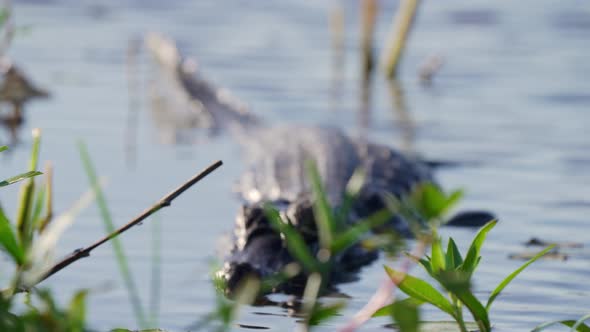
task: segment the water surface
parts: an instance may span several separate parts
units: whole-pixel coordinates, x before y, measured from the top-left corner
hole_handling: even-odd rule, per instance
[[[219,238],[231,229],[239,203],[230,191],[242,168],[238,146],[227,137],[200,139],[198,144],[174,144],[175,134],[160,130],[151,117],[143,92],[135,129],[129,132],[126,54],[129,40],[153,30],[168,33],[178,40],[184,53],[194,55],[206,76],[230,90],[267,121],[336,125],[355,136],[362,131],[357,124],[359,105],[358,2],[344,0],[346,24],[345,64],[340,99],[334,100],[328,15],[334,3],[326,1],[115,1],[54,1],[18,1],[15,6],[17,24],[32,27],[29,33],[17,36],[9,54],[41,85],[49,88],[54,97],[30,105],[20,145],[1,157],[3,174],[17,173],[26,165],[30,128],[39,127],[43,130],[42,160],[52,160],[55,167],[55,209],[63,212],[88,186],[75,146],[78,139],[86,141],[100,173],[110,179],[106,192],[116,223],[122,224],[210,162],[223,158],[225,165],[162,212],[163,280],[160,327],[178,332],[212,309],[213,293],[208,274]],[[590,8],[580,1],[561,2],[545,0],[509,2],[452,0],[424,2],[401,68],[401,87],[416,135],[409,140],[392,108],[390,87],[381,78],[376,78],[370,106],[370,139],[403,149],[410,147],[427,158],[463,163],[462,167],[442,169],[437,176],[446,188],[465,187],[468,193],[460,208],[483,208],[494,211],[502,219],[484,247],[482,264],[475,278],[478,295],[485,297],[501,279],[522,262],[509,260],[508,255],[525,250],[521,243],[534,236],[559,241],[575,241],[590,246],[586,230],[590,208],[590,139],[590,104],[588,48],[590,40]],[[567,261],[542,261],[525,271],[496,302],[490,315],[497,331],[525,331],[546,320],[578,317],[590,310],[588,278],[590,271],[589,249],[574,250]],[[119,277],[111,247],[106,246],[46,282],[65,301],[75,289],[86,287],[97,290],[90,298],[90,323],[98,329],[136,326]],[[396,265],[384,258],[363,270],[358,282],[342,285],[341,291],[352,298],[342,315],[317,330],[334,331],[366,303],[384,276],[382,264]],[[151,226],[149,221],[121,238],[146,304],[149,286]],[[86,209],[59,245],[60,255],[90,243],[104,232],[96,208]],[[245,308],[238,323],[291,331],[298,323],[283,309],[275,307]],[[429,88],[418,83],[418,67],[432,55],[442,55],[446,62]],[[383,1],[375,39],[380,49],[397,3]],[[468,245],[474,231],[446,228],[442,234],[453,236],[463,249]],[[14,205],[17,187],[0,192],[4,207]],[[382,331],[387,319],[372,319],[361,330]],[[425,320],[449,319],[432,308],[425,307]],[[143,59],[139,71],[141,78],[150,76]],[[144,80],[138,91],[147,91],[148,83]]]

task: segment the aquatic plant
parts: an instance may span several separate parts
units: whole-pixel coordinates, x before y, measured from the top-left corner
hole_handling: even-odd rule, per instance
[[[413,255],[422,256],[425,250],[433,240],[432,232],[441,224],[447,223],[446,215],[457,203],[462,198],[463,190],[454,190],[449,193],[444,192],[441,188],[433,183],[424,182],[414,186],[408,194],[398,197],[391,195],[386,196],[385,202],[392,211],[406,221],[417,240]],[[342,331],[353,331],[377,313],[380,308],[393,301],[395,285],[388,279],[382,283],[368,302],[345,326]],[[406,332],[417,331],[420,315],[418,306],[407,301],[397,301],[395,306],[391,306],[387,312],[398,325],[401,331]],[[406,273],[413,265],[410,259],[406,258],[401,265],[400,270]],[[393,254],[400,251],[394,249]]]
[[[480,252],[482,246],[489,231],[496,225],[496,221],[491,221],[479,230],[464,257],[460,253],[453,239],[449,238],[446,253],[439,238],[436,234],[431,246],[431,255],[424,258],[413,256],[409,257],[422,266],[430,276],[440,284],[449,293],[449,298],[444,297],[436,288],[425,281],[400,271],[385,266],[386,272],[399,289],[410,297],[406,300],[398,302],[382,309],[378,314],[395,313],[399,304],[418,306],[424,303],[428,303],[433,305],[451,316],[457,323],[462,332],[468,331],[463,315],[463,307],[467,308],[473,317],[480,331],[485,332],[491,331],[491,322],[489,318],[489,310],[494,301],[511,281],[528,266],[551,250],[553,246],[548,247],[540,252],[505,278],[492,292],[485,306],[476,298],[471,289],[471,279],[481,259]]]
[[[388,78],[392,78],[396,77],[399,63],[404,50],[406,41],[412,26],[415,19],[420,0],[404,0],[400,2],[398,11],[393,20],[391,27],[390,38],[382,53],[381,60],[381,65]]]

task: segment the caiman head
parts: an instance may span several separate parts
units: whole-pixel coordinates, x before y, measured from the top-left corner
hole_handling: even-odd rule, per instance
[[[216,275],[225,281],[227,293],[231,293],[239,287],[241,281],[248,277],[254,277],[264,280],[287,272],[291,275],[268,291],[274,292],[299,293],[303,291],[307,277],[307,271],[301,268],[298,263],[289,252],[283,235],[272,227],[262,204],[257,204],[242,207],[237,215],[234,233],[234,242],[232,250],[226,258],[224,266]],[[273,202],[272,206],[280,212],[282,221],[294,226],[302,236],[307,246],[313,255],[317,255],[320,248],[318,240],[312,201],[306,197],[302,197],[293,202]],[[356,245],[339,254],[334,260],[334,267],[329,280],[334,283],[354,280],[357,271],[363,266],[374,260],[377,256],[376,251],[368,251]]]
[[[309,201],[302,200],[291,203],[282,201],[270,203],[262,203],[242,206],[236,217],[233,239],[233,246],[229,254],[226,258],[222,270],[216,274],[226,282],[226,290],[230,293],[238,287],[241,281],[248,277],[255,277],[263,280],[281,272],[290,264],[296,262],[287,249],[283,235],[273,228],[266,214],[264,204],[270,205],[278,210],[284,222],[287,222],[296,227],[303,236],[306,243],[312,251],[316,251],[318,246],[312,206]],[[293,292],[290,288],[296,288],[300,280],[296,277],[281,285],[279,289],[272,290],[277,291]]]

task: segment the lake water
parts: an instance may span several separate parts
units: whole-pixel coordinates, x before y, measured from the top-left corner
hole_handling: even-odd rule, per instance
[[[142,78],[139,113],[130,113],[126,54],[129,41],[153,30],[172,35],[185,53],[195,56],[206,77],[231,90],[259,116],[274,122],[315,123],[339,126],[352,135],[358,134],[359,87],[358,2],[344,1],[346,25],[345,62],[339,98],[334,98],[329,16],[335,1],[106,1],[17,1],[14,6],[17,25],[28,29],[18,34],[8,54],[40,85],[50,90],[53,98],[29,104],[20,144],[0,156],[3,177],[26,168],[32,127],[43,129],[42,160],[51,160],[55,167],[55,209],[63,212],[89,187],[76,148],[77,140],[86,142],[100,174],[108,178],[107,196],[116,224],[123,224],[186,179],[218,158],[226,164],[177,200],[159,216],[162,232],[162,278],[160,327],[179,332],[212,309],[214,293],[209,280],[210,260],[216,256],[219,239],[230,230],[240,203],[230,189],[243,168],[238,146],[229,137],[199,138],[198,144],[174,143],[177,135],[156,125],[146,104],[148,84]],[[400,72],[404,100],[416,132],[413,137],[404,131],[392,107],[390,87],[377,75],[370,108],[369,139],[402,148],[409,148],[431,159],[459,162],[462,166],[443,169],[436,175],[445,188],[466,188],[467,194],[459,208],[481,208],[494,211],[502,221],[491,233],[483,251],[483,260],[475,277],[477,295],[485,298],[501,279],[523,262],[508,259],[508,255],[528,250],[521,244],[534,236],[553,241],[581,242],[586,248],[569,250],[567,261],[544,260],[531,266],[498,298],[490,314],[496,331],[526,331],[547,320],[581,317],[590,310],[590,240],[587,231],[590,212],[590,60],[590,7],[585,1],[424,1],[407,49]],[[64,301],[79,287],[95,289],[89,301],[89,321],[98,330],[136,325],[109,245],[46,281]],[[396,265],[384,258],[361,271],[360,281],[340,286],[340,290],[351,297],[343,314],[316,330],[334,331],[364,305],[384,276],[382,264]],[[149,221],[121,237],[145,303],[149,294],[152,226]],[[104,233],[97,209],[93,206],[85,210],[59,243],[59,256],[90,243]],[[266,327],[275,330],[293,330],[298,322],[279,307],[244,308],[237,323]],[[433,55],[444,56],[445,63],[429,88],[418,83],[418,67]],[[377,49],[382,48],[397,1],[382,1],[375,39]],[[474,230],[444,229],[463,248],[468,246]],[[3,207],[15,206],[16,186],[0,192]],[[389,320],[382,318],[369,321],[361,331],[382,331]],[[422,312],[426,320],[449,319],[429,306]],[[142,59],[138,77],[145,78],[150,71]]]

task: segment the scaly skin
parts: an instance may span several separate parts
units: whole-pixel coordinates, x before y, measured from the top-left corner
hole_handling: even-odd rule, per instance
[[[322,178],[328,199],[332,206],[337,207],[341,204],[346,186],[356,168],[366,169],[367,177],[358,199],[347,219],[352,224],[361,217],[373,214],[384,208],[383,195],[391,194],[399,197],[409,192],[419,182],[433,181],[428,167],[417,161],[406,157],[385,146],[370,144],[366,146],[356,142],[334,128],[285,126],[271,129],[263,129],[245,142],[245,154],[249,161],[248,171],[243,174],[237,190],[246,203],[238,214],[234,231],[234,245],[226,259],[225,265],[218,275],[226,280],[230,289],[236,286],[241,278],[249,274],[264,278],[277,273],[294,260],[289,253],[280,235],[270,225],[263,212],[263,205],[270,202],[278,209],[285,221],[297,227],[314,255],[318,250],[318,243],[312,206],[313,206],[305,164],[308,159],[314,160]],[[335,268],[330,279],[332,283],[349,280],[359,268],[376,259],[376,253],[365,250],[357,244],[335,257]],[[300,292],[305,275],[281,285],[276,291]],[[392,218],[391,227],[404,235],[410,234],[407,224],[399,218]]]
[[[314,160],[321,176],[329,201],[334,208],[341,204],[346,186],[356,168],[362,167],[367,171],[367,177],[358,199],[347,219],[350,224],[362,217],[370,215],[384,208],[383,196],[387,194],[402,196],[418,183],[433,180],[429,168],[420,162],[402,155],[388,147],[375,144],[363,144],[352,139],[336,128],[294,126],[266,127],[226,93],[204,80],[196,70],[194,63],[181,57],[173,42],[165,37],[151,34],[147,39],[148,47],[167,80],[172,82],[171,87],[174,97],[186,100],[178,104],[194,109],[200,119],[195,125],[204,124],[208,128],[227,129],[241,145],[249,166],[238,183],[237,191],[245,204],[236,217],[233,246],[225,259],[224,268],[217,274],[228,282],[229,289],[233,289],[245,275],[251,274],[264,278],[277,273],[294,260],[289,253],[282,238],[270,225],[263,212],[262,205],[272,203],[279,211],[285,220],[298,228],[312,252],[317,254],[318,246],[310,190],[305,164],[308,159]],[[356,271],[376,258],[376,253],[364,249],[357,245],[346,250],[335,257],[335,268],[330,279],[333,283],[350,280]],[[298,292],[304,284],[305,274],[281,285],[276,291]],[[408,226],[399,218],[392,218],[391,226],[405,236],[409,234]]]

